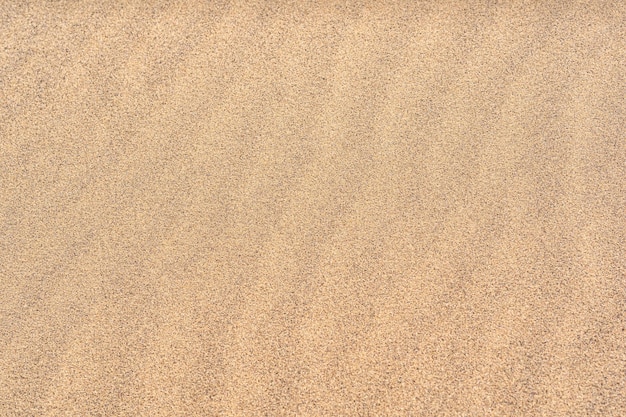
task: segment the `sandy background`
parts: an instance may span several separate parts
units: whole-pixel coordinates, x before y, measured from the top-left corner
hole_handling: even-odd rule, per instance
[[[42,1],[0,1],[0,416],[626,416],[626,3],[622,2],[338,2]]]

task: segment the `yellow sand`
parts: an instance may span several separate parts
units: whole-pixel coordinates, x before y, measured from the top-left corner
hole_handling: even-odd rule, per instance
[[[0,416],[626,416],[626,2],[389,2],[221,1],[6,1],[0,2]]]

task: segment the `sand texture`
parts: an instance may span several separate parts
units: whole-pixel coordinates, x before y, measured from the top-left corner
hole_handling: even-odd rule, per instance
[[[55,416],[386,416],[483,417],[520,416],[626,416],[626,1],[264,1],[4,1],[0,1],[0,417]]]

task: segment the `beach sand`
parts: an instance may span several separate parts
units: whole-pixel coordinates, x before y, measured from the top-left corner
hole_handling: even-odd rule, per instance
[[[512,2],[298,1],[294,2],[150,1],[4,1],[0,3],[0,416],[626,416],[626,2]]]

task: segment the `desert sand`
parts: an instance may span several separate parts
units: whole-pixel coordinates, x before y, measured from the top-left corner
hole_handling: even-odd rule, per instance
[[[0,2],[0,416],[626,416],[626,3],[619,1],[564,2],[245,1],[6,1]]]

